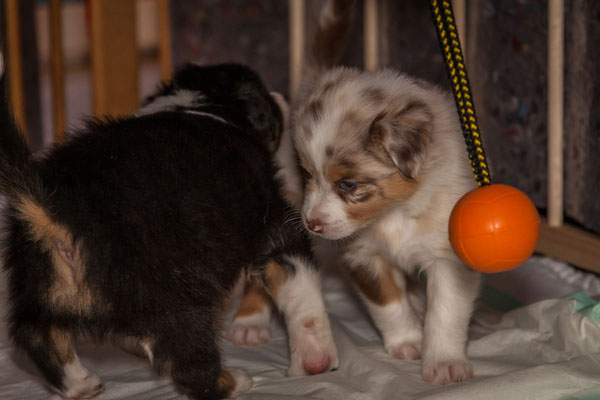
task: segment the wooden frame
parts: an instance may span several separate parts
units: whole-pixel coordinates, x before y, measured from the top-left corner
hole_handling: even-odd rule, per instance
[[[91,53],[93,97],[93,107],[95,115],[117,115],[137,112],[139,104],[138,64],[139,64],[136,40],[136,9],[134,0],[89,0],[91,24]]]
[[[563,0],[549,0],[548,5],[548,112],[548,170],[547,174],[548,186],[548,221],[551,227],[557,227],[563,224],[563,200],[564,196],[563,187],[563,127],[564,123],[563,112],[563,79],[564,69],[563,65],[564,51],[564,7]]]
[[[548,111],[548,220],[542,223],[538,251],[593,271],[600,273],[600,237],[575,227],[563,224],[563,112],[564,0],[548,0]],[[89,0],[91,23],[91,44],[94,112],[98,115],[114,115],[137,111],[138,106],[138,58],[135,27],[135,0]],[[5,0],[7,59],[8,77],[11,101],[17,121],[25,133],[26,129],[19,19],[19,0]],[[61,0],[49,0],[54,127],[56,140],[61,140],[65,125],[63,66],[62,61]],[[305,34],[305,0],[289,0],[290,70],[290,95],[293,100],[300,84],[304,56]],[[365,0],[364,25],[364,64],[367,71],[380,67],[380,45],[382,41],[380,29],[381,17],[378,8],[385,5],[378,0]],[[159,49],[161,79],[169,79],[172,72],[170,41],[169,0],[156,0],[158,4],[158,18],[160,34]],[[478,6],[478,1],[454,0],[458,27],[465,52],[468,37],[466,15],[471,18],[477,14],[472,11]]]
[[[540,231],[540,239],[536,250],[541,253],[560,259],[564,260],[575,265],[600,274],[600,239],[598,236],[575,227],[568,225],[564,225],[557,227],[553,227],[545,220],[541,222]]]
[[[27,130],[25,112],[25,103],[23,83],[23,69],[21,49],[20,24],[19,11],[19,0],[5,0],[4,6],[4,10],[6,17],[6,35],[7,59],[5,59],[7,71],[10,98],[15,118],[21,129],[24,134]]]
[[[379,26],[379,22],[380,18],[378,10],[379,0],[365,0],[364,5],[364,55],[364,69],[368,71],[372,71],[380,67],[379,42],[380,35]]]
[[[289,8],[289,80],[290,83],[289,92],[290,99],[293,100],[298,92],[301,82],[304,57],[305,15],[305,0],[289,0],[288,6]]]
[[[56,141],[62,141],[64,137],[65,123],[64,79],[62,41],[62,29],[61,0],[49,0],[50,51],[52,96],[54,137]]]
[[[170,0],[158,0],[158,17],[159,39],[159,58],[161,79],[164,81],[170,80],[172,75],[173,69],[172,61],[171,40],[170,15]]]

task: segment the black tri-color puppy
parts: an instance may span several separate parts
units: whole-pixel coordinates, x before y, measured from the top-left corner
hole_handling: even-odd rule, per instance
[[[284,315],[290,335],[291,375],[336,368],[338,361],[306,237],[285,221],[287,208],[274,177],[272,154],[283,128],[281,109],[253,71],[240,65],[186,66],[176,74],[172,82],[159,90],[135,116],[92,121],[40,158],[33,157],[13,119],[6,100],[4,72],[1,61],[2,85],[0,112],[0,191],[8,200],[4,266],[9,278],[10,333],[15,345],[29,356],[54,390],[69,398],[89,398],[102,391],[101,379],[81,363],[73,346],[80,337],[100,342],[132,338],[142,346],[156,371],[170,375],[177,389],[194,400],[235,396],[251,387],[252,381],[243,371],[223,369],[218,344],[223,303],[244,272],[256,284],[264,284]]]

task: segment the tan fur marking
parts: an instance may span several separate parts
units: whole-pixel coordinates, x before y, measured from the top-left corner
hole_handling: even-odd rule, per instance
[[[55,248],[56,240],[60,240],[67,242],[71,240],[71,236],[65,228],[51,220],[44,209],[33,200],[28,198],[23,198],[17,206],[22,218],[29,223],[29,231],[33,238],[41,242],[45,250],[51,251]]]
[[[229,394],[235,389],[237,383],[235,379],[230,372],[224,369],[222,369],[221,374],[218,379],[217,382],[219,388]]]
[[[271,301],[270,297],[262,283],[252,280],[246,284],[244,294],[235,316],[236,317],[242,317],[257,314],[261,314],[265,308]]]
[[[32,199],[24,197],[17,206],[20,216],[29,224],[29,232],[33,239],[39,242],[44,250],[50,254],[54,268],[54,281],[47,294],[50,304],[59,309],[72,312],[86,314],[91,311],[94,300],[89,288],[84,282],[84,268],[79,249],[67,228],[56,222],[48,215],[45,209]],[[61,255],[61,247],[70,251],[72,259],[71,266]]]
[[[336,164],[337,165],[331,165],[327,170],[326,176],[330,182],[336,182],[344,178],[348,178],[349,175],[349,171],[341,166]]]
[[[54,345],[56,351],[54,355],[56,359],[57,364],[62,365],[66,364],[74,359],[74,354],[73,349],[71,343],[71,336],[68,332],[63,330],[56,327],[52,327],[49,332],[50,338]]]
[[[376,193],[365,201],[356,203],[349,203],[345,205],[345,210],[350,219],[357,223],[362,223],[366,221],[371,220],[379,215],[388,207],[398,202],[407,200],[411,195],[415,193],[418,188],[418,184],[414,181],[410,181],[395,173],[377,183],[381,191]]]
[[[279,289],[283,284],[287,281],[288,277],[287,273],[283,267],[274,261],[270,261],[266,266],[264,274],[265,284],[267,288],[273,297],[276,297]]]
[[[349,270],[349,275],[360,291],[368,300],[378,305],[383,306],[396,302],[401,302],[403,295],[403,291],[395,283],[392,271],[388,267],[383,268],[376,274],[372,271],[365,268],[353,268]]]
[[[382,190],[385,197],[393,199],[396,202],[406,200],[416,192],[418,188],[418,183],[413,180],[408,180],[396,173],[391,175],[387,178],[380,181],[379,185]]]

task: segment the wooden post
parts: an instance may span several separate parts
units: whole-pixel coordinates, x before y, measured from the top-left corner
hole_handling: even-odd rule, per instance
[[[466,0],[453,0],[453,10],[455,15],[461,47],[463,54],[465,60],[467,60],[467,43],[468,45],[467,36],[467,7]]]
[[[170,23],[170,0],[158,0],[158,15],[159,37],[159,55],[161,79],[166,82],[171,79],[173,70],[172,61],[171,36]]]
[[[64,138],[65,122],[64,82],[63,63],[62,38],[61,0],[50,0],[49,5],[50,44],[51,50],[50,59],[51,63],[52,97],[53,115],[54,137],[56,141],[60,141]]]
[[[561,226],[563,222],[563,68],[564,46],[563,38],[564,32],[563,0],[550,0],[548,6],[549,17],[548,26],[549,33],[548,38],[548,222],[551,227]]]
[[[302,76],[302,70],[304,59],[304,49],[305,23],[304,18],[305,5],[304,0],[289,0],[289,78],[290,82],[289,95],[291,100],[294,99],[300,87]]]
[[[364,5],[364,66],[365,70],[370,71],[377,69],[379,66],[379,35],[378,12],[378,0],[365,0]]]
[[[138,109],[139,104],[138,81],[138,55],[136,41],[135,0],[90,0],[92,75],[93,99],[93,107],[95,115],[121,115],[134,112]]]
[[[5,0],[6,32],[6,47],[7,51],[6,64],[8,79],[10,99],[16,121],[24,134],[26,132],[25,101],[23,83],[23,69],[21,47],[20,29],[19,0]]]

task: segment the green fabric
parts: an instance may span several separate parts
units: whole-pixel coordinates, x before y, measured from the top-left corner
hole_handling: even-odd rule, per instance
[[[491,286],[486,284],[484,284],[481,291],[480,300],[495,309],[506,312],[524,306],[522,302]],[[587,317],[600,324],[600,303],[597,301],[591,298],[582,291],[579,291],[565,297],[568,300],[574,300],[574,311],[578,312]]]
[[[579,291],[571,295],[565,297],[565,299],[574,300],[575,304],[574,311],[582,314],[600,324],[600,303],[594,300],[581,291]],[[597,398],[600,399],[600,397]]]
[[[564,400],[600,400],[600,385],[599,385],[597,386],[596,386],[590,391],[584,394],[579,394],[565,398]]]

